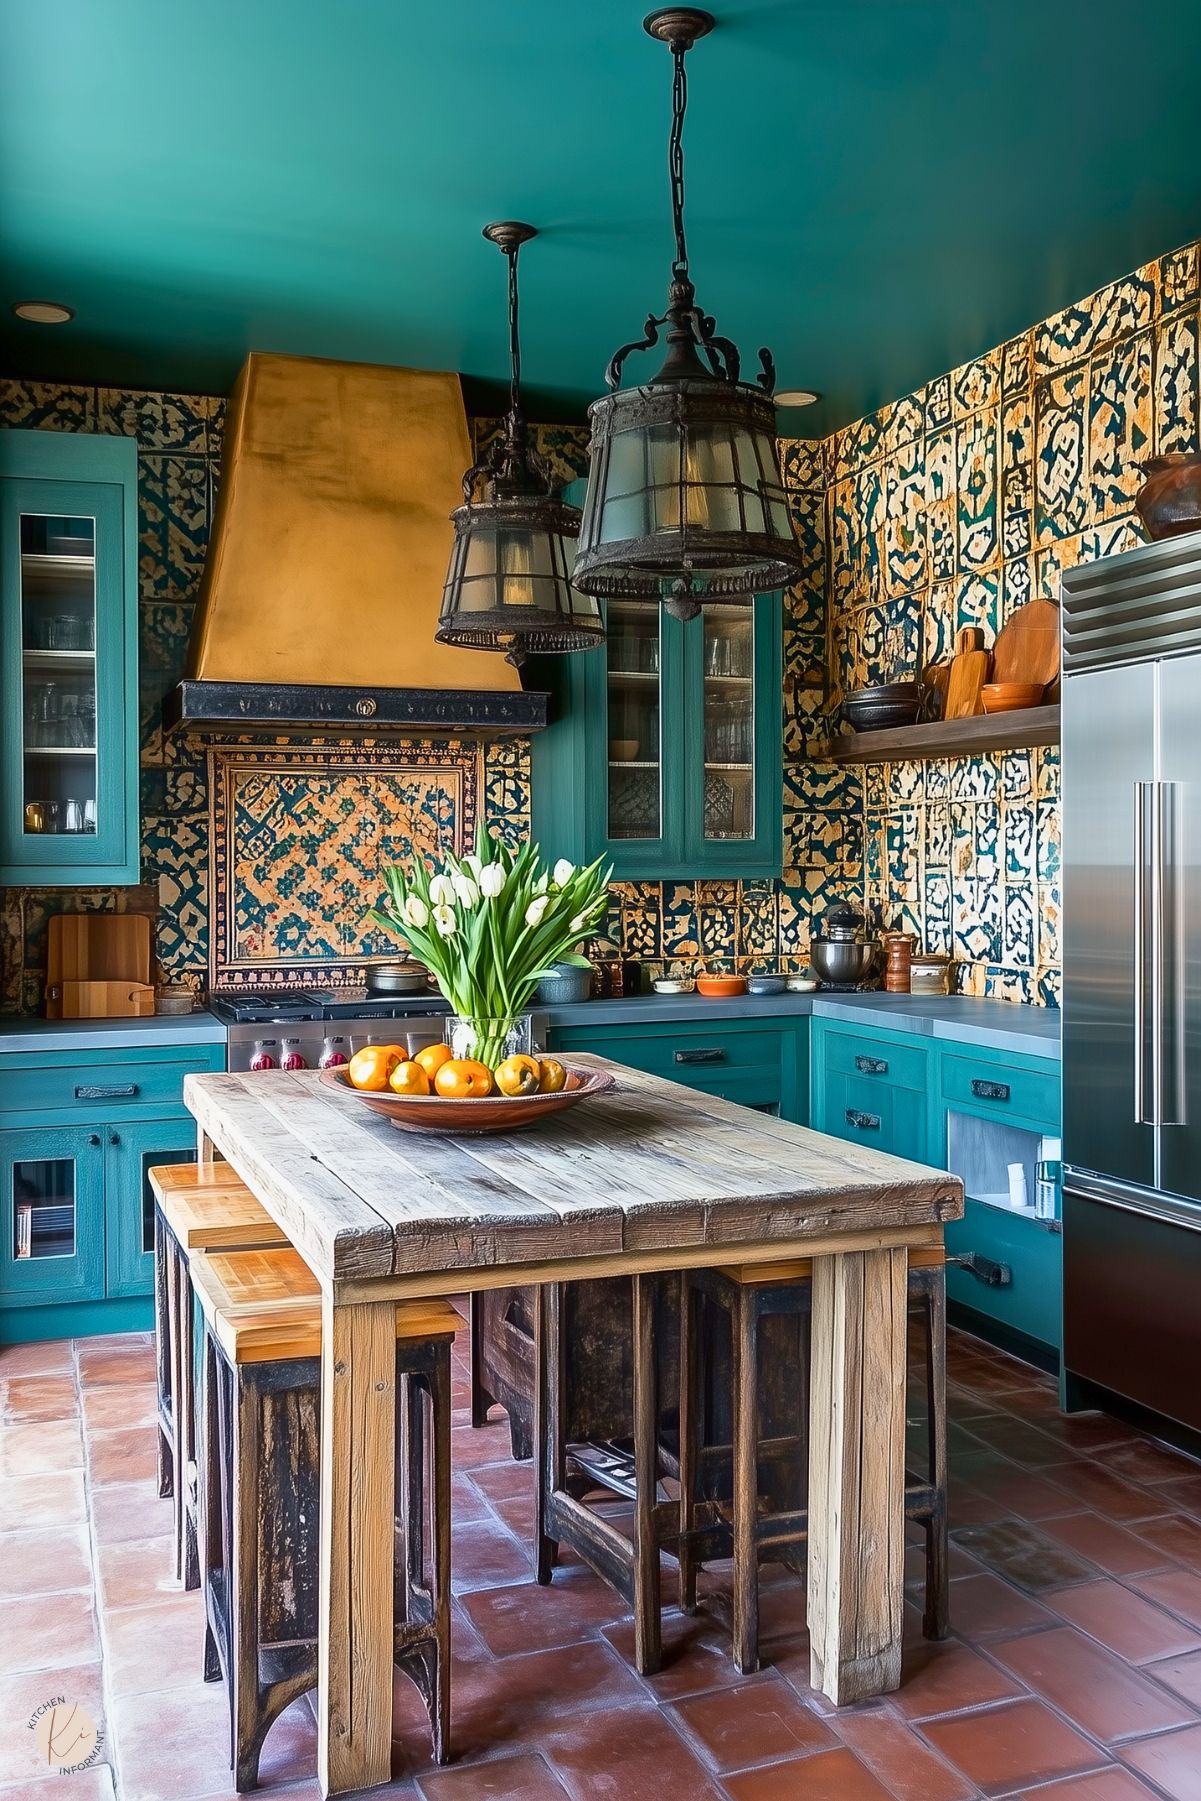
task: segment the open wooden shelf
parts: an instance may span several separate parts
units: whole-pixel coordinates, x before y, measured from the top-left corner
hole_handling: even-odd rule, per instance
[[[838,763],[861,764],[967,755],[977,752],[1056,744],[1060,741],[1060,707],[1056,704],[950,721],[942,720],[913,726],[858,733],[845,733],[832,740],[829,758]]]

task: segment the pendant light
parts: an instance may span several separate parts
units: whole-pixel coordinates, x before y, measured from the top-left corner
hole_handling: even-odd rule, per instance
[[[761,372],[755,385],[740,381],[740,354],[731,340],[717,335],[715,320],[696,305],[685,239],[682,135],[687,101],[686,53],[715,26],[711,13],[673,6],[646,17],[643,29],[670,48],[674,68],[669,164],[675,250],[665,315],[648,317],[642,339],[619,348],[609,363],[605,379],[612,392],[591,405],[591,464],[574,576],[576,587],[599,598],[660,599],[679,618],[695,617],[703,601],[742,602],[790,582],[801,559],[780,475],[775,435],[774,364],[766,349],[759,352]],[[641,387],[619,386],[628,355],[655,347],[664,328],[667,357],[660,371]]]
[[[581,512],[557,497],[548,470],[530,446],[521,404],[517,261],[521,245],[536,235],[534,226],[508,220],[487,225],[483,233],[507,258],[511,370],[510,404],[502,435],[463,478],[464,504],[451,515],[455,536],[435,638],[440,643],[504,652],[511,663],[520,664],[528,653],[571,652],[602,643],[605,632],[596,600],[573,589],[571,575]]]

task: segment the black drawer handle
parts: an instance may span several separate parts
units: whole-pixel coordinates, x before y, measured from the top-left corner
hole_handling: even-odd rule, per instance
[[[1010,1086],[1005,1083],[981,1079],[973,1079],[971,1083],[971,1090],[974,1097],[984,1100],[1006,1101],[1010,1100]]]
[[[987,1287],[1004,1287],[1012,1285],[1013,1278],[1011,1266],[972,1252],[947,1257],[947,1265],[962,1268]]]
[[[74,1090],[74,1095],[77,1100],[99,1100],[133,1098],[139,1094],[140,1090],[138,1083],[95,1085],[77,1085]]]
[[[864,1055],[855,1056],[855,1068],[861,1073],[870,1075],[887,1074],[889,1067],[887,1060]]]
[[[880,1116],[852,1109],[847,1109],[845,1115],[846,1123],[860,1130],[879,1130],[881,1125]]]
[[[674,1054],[674,1062],[679,1065],[710,1064],[724,1062],[726,1058],[726,1050],[720,1047],[685,1050],[676,1050]]]

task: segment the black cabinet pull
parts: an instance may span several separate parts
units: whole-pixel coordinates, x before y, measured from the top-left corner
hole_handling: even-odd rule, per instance
[[[971,1090],[974,1097],[984,1100],[1006,1101],[1010,1100],[1010,1086],[1005,1083],[982,1079],[973,1079],[971,1083]]]
[[[845,1115],[846,1122],[857,1129],[862,1130],[879,1130],[881,1125],[880,1116],[853,1109],[847,1109]]]
[[[889,1067],[887,1060],[859,1054],[855,1059],[855,1066],[860,1073],[872,1075],[887,1074]]]
[[[90,1146],[99,1146],[101,1142],[100,1135],[96,1133],[89,1134],[88,1142]]]
[[[1012,1285],[1013,1278],[1011,1266],[973,1252],[946,1257],[947,1265],[963,1269],[987,1287],[1004,1287]]]
[[[121,1142],[120,1136],[116,1131],[110,1133],[109,1140],[110,1146],[119,1146]]]
[[[99,1100],[132,1098],[137,1096],[140,1091],[138,1083],[95,1085],[77,1085],[74,1090],[74,1095],[77,1100]]]
[[[676,1050],[674,1054],[674,1062],[679,1065],[710,1064],[724,1062],[726,1058],[726,1051],[720,1047],[698,1049]]]

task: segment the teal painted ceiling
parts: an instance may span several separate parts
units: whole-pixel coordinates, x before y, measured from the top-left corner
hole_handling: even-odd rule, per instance
[[[101,0],[4,0],[0,8],[0,311],[0,371],[222,392],[249,348],[454,368],[484,385],[504,377],[503,262],[479,229],[497,216],[530,219],[544,234],[522,254],[524,352],[535,411],[570,418],[599,391],[606,357],[662,303],[669,260],[666,164],[670,61],[641,31],[637,0]],[[690,246],[699,298],[752,362],[760,342],[775,350],[781,385],[823,389],[822,408],[784,416],[786,432],[826,430],[907,391],[1201,230],[1201,162],[1197,142],[1201,4],[1185,0],[717,0],[720,28],[692,52],[687,149]],[[72,325],[49,329],[14,320],[11,303],[27,297],[62,299],[78,311]]]

